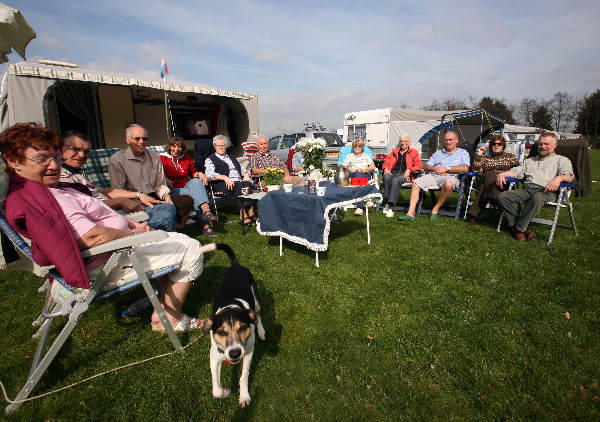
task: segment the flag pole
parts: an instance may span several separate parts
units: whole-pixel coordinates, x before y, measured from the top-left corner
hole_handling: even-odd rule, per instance
[[[168,104],[166,86],[166,74],[163,78],[164,99],[165,105],[165,119],[166,123],[167,137],[170,137],[169,125],[168,110]]]
[[[167,137],[171,136],[169,128],[169,119],[168,104],[168,100],[166,86],[166,76],[168,73],[168,69],[164,55],[161,58],[161,75],[163,82],[164,97],[165,107],[165,119],[166,125]]]

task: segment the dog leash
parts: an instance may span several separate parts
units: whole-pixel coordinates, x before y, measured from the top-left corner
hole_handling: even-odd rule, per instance
[[[0,388],[1,388],[4,400],[11,404],[23,403],[39,399],[71,388],[107,374],[131,367],[160,358],[172,355],[181,351],[178,350],[158,355],[135,362],[131,363],[115,368],[96,374],[82,380],[49,392],[44,393],[39,395],[16,401],[10,400],[7,395],[5,388],[2,382],[0,380]],[[194,344],[196,342],[206,334],[202,333],[181,349],[182,351]]]

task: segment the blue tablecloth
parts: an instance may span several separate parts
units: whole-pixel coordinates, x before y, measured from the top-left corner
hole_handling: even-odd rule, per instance
[[[353,204],[371,199],[381,199],[382,195],[375,185],[356,187],[338,187],[329,182],[322,182],[319,186],[326,186],[326,194],[322,197],[308,193],[308,187],[305,187],[306,192],[298,195],[298,188],[294,188],[293,192],[287,193],[282,190],[270,192],[261,199],[259,205],[259,223],[257,227],[258,233],[271,236],[281,236],[293,242],[301,244],[314,251],[327,251],[330,222],[328,216],[331,209],[342,206]]]

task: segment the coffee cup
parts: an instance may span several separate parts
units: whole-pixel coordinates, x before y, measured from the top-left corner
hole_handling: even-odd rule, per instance
[[[284,184],[283,187],[285,192],[289,193],[292,192],[293,186],[293,184]]]
[[[241,191],[244,196],[248,196],[250,193],[250,187],[243,187],[242,186]]]
[[[326,187],[324,186],[320,186],[316,188],[316,192],[317,196],[324,196],[326,191]]]

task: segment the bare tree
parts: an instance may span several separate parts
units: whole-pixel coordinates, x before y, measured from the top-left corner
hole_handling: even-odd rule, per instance
[[[430,104],[423,107],[424,110],[431,111],[437,111],[441,110],[441,105],[435,97]]]
[[[424,107],[424,110],[435,111],[450,110],[448,111],[457,110],[463,110],[468,108],[464,100],[459,98],[449,97],[440,102],[434,98],[431,104]]]
[[[524,125],[529,126],[533,126],[533,114],[539,106],[538,102],[535,98],[524,97],[521,102],[517,108],[517,114],[519,122]]]
[[[555,93],[549,103],[549,109],[552,115],[553,122],[555,131],[566,131],[567,127],[571,124],[575,116],[575,106],[573,97],[566,92],[559,92],[561,91]]]

